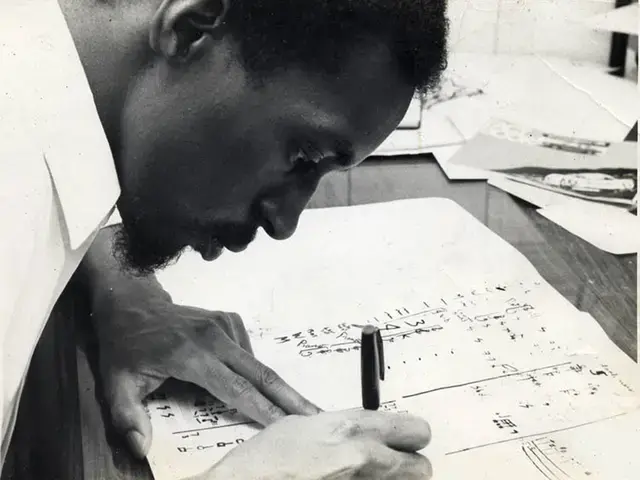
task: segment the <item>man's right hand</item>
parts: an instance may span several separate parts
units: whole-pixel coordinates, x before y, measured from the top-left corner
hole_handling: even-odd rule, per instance
[[[429,425],[424,420],[410,415],[371,411],[345,411],[341,412],[326,412],[311,416],[287,416],[272,424],[255,436],[234,449],[209,471],[193,480],[277,480],[285,478],[292,480],[341,480],[362,479],[379,480],[383,479],[422,480],[430,479],[432,475],[431,465],[425,457],[417,453],[427,445],[430,439]]]

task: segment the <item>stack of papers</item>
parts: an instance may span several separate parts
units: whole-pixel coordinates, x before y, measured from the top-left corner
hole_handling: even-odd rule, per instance
[[[637,120],[638,103],[636,86],[633,82],[608,75],[606,66],[574,62],[564,59],[534,55],[501,55],[452,53],[440,87],[425,98],[414,99],[400,128],[393,132],[372,155],[379,156],[394,156],[433,153],[441,164],[445,164],[451,147],[458,147],[475,136],[490,118],[502,118],[561,135],[616,141],[622,139]],[[460,173],[452,172],[453,178],[468,178],[468,171]],[[421,108],[419,127],[415,128],[416,123],[415,114]],[[414,125],[413,129],[402,128],[409,124]]]
[[[614,254],[636,253],[640,236],[635,215],[628,211],[637,192],[637,160],[636,143],[621,143],[637,121],[638,103],[637,86],[629,80],[609,75],[605,67],[536,55],[475,55],[453,54],[447,74],[462,79],[469,85],[476,85],[483,93],[454,99],[435,107],[429,118],[445,119],[429,130],[420,130],[422,150],[432,152],[445,174],[452,180],[489,180],[491,184],[538,206],[541,214],[601,249]],[[445,123],[458,134],[443,135]]]
[[[601,249],[616,254],[637,253],[639,233],[637,219],[631,212],[637,197],[637,142],[609,142],[560,136],[536,130],[502,120],[492,120],[480,133],[458,150],[452,153],[447,163],[452,167],[459,167],[471,172],[475,178],[487,178],[490,184],[527,201],[540,208],[539,213]]]
[[[538,480],[573,478],[633,480],[640,469],[640,383],[639,366],[614,346],[594,320],[571,305],[543,279],[525,257],[456,204],[444,199],[420,199],[362,206],[304,211],[296,236],[277,243],[261,232],[253,245],[240,255],[225,255],[210,265],[191,252],[158,276],[176,303],[240,313],[248,327],[256,356],[279,373],[294,388],[325,410],[361,409],[359,382],[359,337],[363,324],[380,326],[385,344],[386,379],[381,386],[382,410],[407,411],[424,417],[432,425],[433,441],[424,451],[434,466],[434,479]],[[261,431],[254,423],[202,391],[180,388],[158,393],[147,402],[154,438],[148,458],[156,480],[174,480],[202,473],[231,450]]]

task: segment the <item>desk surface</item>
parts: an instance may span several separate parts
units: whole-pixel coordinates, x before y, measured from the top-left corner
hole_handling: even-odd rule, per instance
[[[591,313],[615,343],[633,359],[637,359],[637,273],[637,256],[612,256],[579,239],[536,213],[532,207],[483,182],[449,182],[432,158],[425,156],[411,159],[371,160],[352,171],[329,176],[321,184],[309,208],[362,204],[418,197],[446,197],[455,201],[524,254],[546,280],[579,309]],[[58,312],[50,321],[37,349],[29,374],[7,467],[1,479],[36,479],[139,480],[152,478],[147,464],[132,460],[118,437],[106,428],[100,392],[94,381],[90,366],[96,361],[89,335],[81,334],[77,353],[73,328],[86,325],[86,311],[73,288],[69,288],[59,303]]]

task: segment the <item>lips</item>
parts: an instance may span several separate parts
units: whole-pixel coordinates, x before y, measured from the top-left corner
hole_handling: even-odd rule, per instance
[[[247,248],[248,244],[227,244],[225,243],[224,247],[228,250],[232,252],[237,253],[244,251]]]
[[[208,241],[202,243],[195,248],[202,256],[203,260],[208,261],[214,260],[220,256],[223,252],[223,246],[213,237],[208,239]]]
[[[257,233],[257,227],[243,233],[244,234],[235,238],[230,237],[221,239],[221,244],[227,249],[232,252],[237,253],[244,251],[248,246],[255,238]]]
[[[214,236],[210,237],[205,240],[200,242],[194,249],[197,250],[205,261],[210,261],[214,260],[220,256],[225,248],[230,251],[236,253],[244,251],[253,240],[257,233],[257,229],[254,229],[251,233],[243,238],[233,238],[235,239],[219,238]]]

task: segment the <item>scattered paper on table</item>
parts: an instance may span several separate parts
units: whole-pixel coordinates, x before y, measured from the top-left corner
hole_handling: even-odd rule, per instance
[[[462,77],[450,69],[443,74],[443,79],[440,85],[424,96],[423,100],[414,99],[410,106],[411,115],[415,115],[416,104],[421,106],[419,128],[415,129],[408,129],[404,127],[410,122],[406,115],[399,126],[378,148],[372,155],[379,156],[390,156],[413,155],[431,152],[434,147],[458,144],[471,137],[484,122],[483,116],[480,120],[473,120],[481,115],[482,109],[478,107],[473,109],[474,103],[467,103],[467,100],[483,95],[482,85],[476,80],[471,80]]]
[[[456,162],[471,163],[496,170],[492,173],[487,173],[489,184],[541,208],[538,212],[570,232],[604,251],[615,254],[626,254],[637,253],[638,224],[636,216],[628,211],[637,197],[637,142],[621,142],[613,144],[576,140],[572,142],[538,134],[525,132],[521,129],[516,128],[510,138],[527,140],[522,142],[497,139],[489,135],[482,135],[465,145],[465,150],[450,160],[447,168],[453,168]],[[541,138],[549,145],[544,147],[538,147]],[[566,148],[570,153],[562,152]]]
[[[619,255],[634,254],[638,252],[638,239],[640,233],[637,216],[620,207],[605,205],[573,198],[547,190],[538,188],[524,183],[514,181],[506,177],[497,175],[491,177],[487,183],[508,193],[524,200],[540,208],[537,212],[568,231],[606,252]]]
[[[602,110],[603,115],[607,114],[621,124],[629,128],[638,120],[638,108],[640,104],[636,82],[629,81],[629,79],[615,76],[604,72],[600,69],[571,65],[552,58],[541,58],[544,64],[575,89],[588,96],[588,100],[599,106]],[[618,140],[623,139],[616,133],[603,137],[603,132],[596,132],[598,140],[603,138]],[[570,136],[585,136],[574,133]]]
[[[516,181],[571,197],[628,207],[637,193],[637,142],[621,142],[613,143],[601,141],[560,136],[524,127],[503,120],[495,119],[486,125],[479,134],[454,153],[448,161],[448,165],[458,165],[503,174]]]
[[[189,253],[158,277],[177,303],[240,312],[251,332],[255,354],[300,392],[327,410],[360,408],[359,373],[359,326],[369,323],[380,325],[384,334],[387,377],[382,384],[383,409],[421,414],[433,425],[433,442],[425,451],[434,465],[435,478],[513,479],[578,478],[632,480],[640,467],[640,458],[632,447],[640,442],[640,368],[617,349],[591,317],[580,313],[539,277],[527,259],[457,205],[448,200],[428,199],[304,212],[297,235],[283,242],[273,242],[261,235],[243,255],[225,255],[211,266]],[[154,398],[147,404],[155,433],[149,458],[156,480],[170,480],[200,473],[258,431],[257,427],[212,399],[186,395]]]
[[[432,150],[432,154],[449,180],[482,180],[487,179],[488,173],[485,171],[462,165],[452,164],[449,160],[463,147],[460,145],[454,145],[456,146],[443,147],[439,147]]]
[[[621,141],[637,119],[638,97],[635,82],[609,75],[605,67],[593,64],[574,62],[550,56],[528,55],[489,55],[454,53],[450,56],[448,67],[443,76],[443,83],[424,102],[419,128],[412,130],[396,129],[373,154],[377,156],[396,156],[428,153],[440,147],[460,145],[474,137],[490,118],[499,118],[558,135],[596,139],[603,141]]]
[[[585,21],[585,25],[594,29],[612,32],[625,33],[631,35],[638,35],[638,3],[632,3],[632,4],[614,9],[604,14],[595,16],[590,18]]]
[[[584,201],[573,199],[564,195],[545,189],[541,189],[531,185],[515,181],[505,176],[499,175],[493,175],[488,180],[488,184],[500,189],[505,192],[524,200],[540,208],[571,202],[580,202],[584,203]]]
[[[544,207],[537,212],[572,233],[604,251],[617,255],[630,254],[637,254],[639,248],[640,230],[637,216],[625,210],[607,205],[596,204],[592,203],[587,206],[581,205],[576,202],[572,202]]]
[[[421,97],[417,96],[412,99],[403,118],[398,126],[399,129],[416,129],[420,127],[421,116],[422,110],[422,101]]]
[[[492,77],[485,88],[487,99],[494,101],[492,116],[540,130],[563,136],[595,139],[605,141],[621,141],[637,118],[638,97],[635,83],[606,74],[601,68],[590,68],[554,58],[533,55],[513,58],[513,67]],[[578,82],[582,77],[587,77],[588,81]]]

